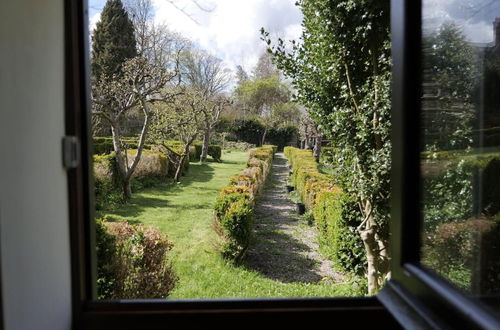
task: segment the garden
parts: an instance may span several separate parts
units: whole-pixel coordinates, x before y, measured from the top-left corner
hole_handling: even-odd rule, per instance
[[[167,298],[172,299],[212,298],[365,296],[376,294],[391,277],[389,239],[391,155],[389,5],[387,1],[335,1],[336,7],[325,1],[299,0],[297,4],[303,16],[301,40],[280,40],[263,28],[259,33],[265,48],[250,74],[241,65],[232,70],[220,59],[187,38],[150,20],[154,6],[147,0],[122,4],[121,0],[108,0],[92,35],[92,108],[93,164],[96,216],[97,290],[99,299]],[[442,73],[439,109],[460,104],[461,115],[438,114],[424,119],[423,133],[426,137],[421,156],[424,189],[423,262],[463,288],[470,289],[474,274],[469,271],[478,248],[476,234],[484,241],[492,241],[497,229],[500,193],[494,184],[500,158],[497,149],[486,155],[475,148],[476,139],[469,108],[473,101],[473,85],[461,86],[462,76],[456,76],[453,66],[474,66],[465,59],[440,54],[455,46],[467,50],[461,34],[448,25],[439,33],[428,38],[436,46],[429,57]],[[477,202],[470,199],[480,177],[483,200]],[[484,262],[496,268],[500,263],[493,255]],[[488,285],[497,286],[496,279],[488,279]]]

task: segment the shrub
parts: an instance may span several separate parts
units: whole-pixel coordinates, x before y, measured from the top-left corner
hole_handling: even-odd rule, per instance
[[[238,141],[239,142],[231,141],[225,141],[224,145],[224,149],[227,150],[236,150],[247,151],[251,149],[256,147],[256,145],[255,144],[251,144],[246,142],[242,142]]]
[[[251,236],[253,225],[253,220],[254,198],[261,189],[267,176],[274,153],[275,146],[264,146],[264,147],[253,149],[249,152],[249,160],[246,168],[238,175],[233,176],[229,179],[231,185],[222,189],[216,201],[214,208],[214,219],[213,228],[219,237],[219,241],[217,247],[223,258],[238,263],[243,259],[250,243]]]
[[[219,162],[221,160],[222,152],[222,148],[218,145],[209,145],[207,154],[215,160]],[[190,160],[193,161],[198,161],[201,159],[202,147],[202,142],[195,142],[193,145],[193,151],[190,156]]]
[[[222,157],[222,150],[221,146],[217,145],[209,145],[208,151],[208,155],[214,159],[215,161],[220,162]]]
[[[320,246],[327,256],[333,261],[338,269],[346,270],[362,276],[366,270],[366,260],[363,243],[355,227],[359,224],[356,208],[356,204],[338,187],[328,188],[319,191],[316,197],[316,202],[313,211],[314,218],[320,234]]]
[[[356,228],[359,223],[360,215],[356,204],[338,187],[333,184],[333,178],[325,174],[319,172],[318,165],[310,150],[304,150],[292,147],[284,147],[284,153],[288,160],[292,169],[291,182],[295,187],[296,195],[313,214],[315,223],[319,231],[321,249],[333,262],[338,269],[360,275],[366,271],[366,260],[363,244]]]
[[[115,153],[104,155],[93,155],[94,184],[95,198],[95,206],[97,210],[101,210],[108,206],[112,206],[123,202],[121,191],[121,178],[117,166]],[[132,184],[135,188],[147,186],[151,185],[151,182],[156,182],[158,179],[163,180],[168,176],[169,170],[169,160],[165,155],[153,152],[145,149],[141,158],[134,172]],[[130,164],[137,151],[135,150],[128,150],[129,162]]]
[[[298,128],[293,125],[274,127],[270,128],[266,135],[265,141],[271,144],[276,145],[278,150],[282,151],[285,146],[297,146],[298,136]]]
[[[172,269],[171,265],[168,261],[167,254],[173,247],[165,235],[161,234],[156,228],[130,225],[125,222],[110,223],[98,218],[96,222],[96,233],[98,265],[98,299],[127,299],[150,298],[166,298],[178,280]]]
[[[238,141],[242,141],[259,146],[261,145],[262,139],[265,129],[263,124],[257,120],[253,119],[239,119],[235,121],[232,130],[236,137]]]

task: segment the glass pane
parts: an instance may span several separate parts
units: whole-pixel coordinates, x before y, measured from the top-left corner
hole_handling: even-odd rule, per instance
[[[463,290],[474,295],[486,295],[500,293],[500,82],[500,17],[500,2],[480,0],[423,0],[423,77],[421,126],[422,138],[421,142],[422,210],[423,214],[422,263],[433,269]]]

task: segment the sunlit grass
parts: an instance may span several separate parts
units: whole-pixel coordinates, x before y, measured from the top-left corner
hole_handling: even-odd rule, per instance
[[[189,171],[180,184],[164,183],[136,192],[129,203],[104,214],[114,219],[124,219],[132,223],[155,226],[165,233],[174,244],[171,256],[175,271],[180,280],[169,299],[208,298],[263,297],[315,297],[357,295],[359,288],[355,283],[336,284],[326,283],[284,283],[266,278],[259,273],[241,266],[235,266],[222,260],[214,249],[216,236],[211,228],[213,205],[219,190],[229,182],[229,177],[241,171],[245,167],[247,152],[223,153],[223,163],[210,162],[205,164],[191,163]]]

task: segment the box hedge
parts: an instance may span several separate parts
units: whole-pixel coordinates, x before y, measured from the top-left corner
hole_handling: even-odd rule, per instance
[[[241,173],[230,178],[230,186],[224,187],[217,198],[214,207],[214,219],[213,227],[219,238],[217,247],[224,259],[237,263],[241,262],[245,255],[250,243],[253,226],[254,216],[254,200],[256,195],[261,191],[269,171],[276,148],[273,146],[265,146],[250,150],[247,166]]]
[[[366,267],[366,260],[363,243],[355,227],[360,223],[360,213],[354,201],[339,187],[335,186],[333,178],[320,172],[316,161],[311,151],[290,147],[284,147],[284,153],[287,158],[291,168],[291,181],[306,208],[312,211],[315,223],[318,229],[321,250],[332,260],[338,269],[357,274],[364,274]]]
[[[129,299],[152,298],[166,298],[173,288],[178,280],[169,261],[168,252],[172,249],[173,245],[166,236],[153,227],[148,227],[131,225],[125,222],[108,222],[103,219],[96,219],[97,285],[98,299]]]
[[[115,152],[106,155],[93,155],[94,186],[96,210],[100,210],[110,205],[117,204],[122,202],[121,185],[121,177],[117,166]],[[140,160],[132,176],[134,185],[139,185],[143,186],[148,185],[147,182],[153,179],[158,179],[163,180],[171,175],[171,166],[168,159],[165,155],[153,152],[148,150],[144,150]],[[136,150],[130,150],[127,152],[129,159],[129,164],[131,164],[137,152]]]

